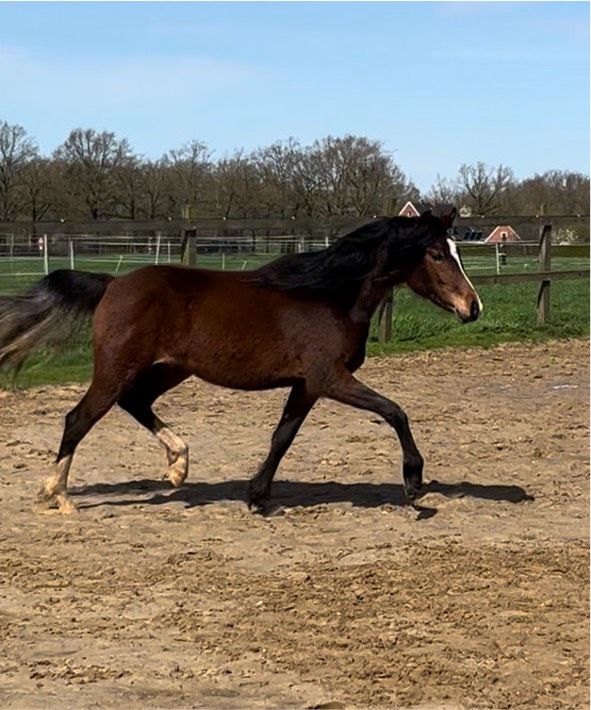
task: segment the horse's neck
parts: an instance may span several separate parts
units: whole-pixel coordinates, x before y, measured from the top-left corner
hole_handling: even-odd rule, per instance
[[[353,306],[350,312],[352,318],[357,321],[369,322],[389,290],[396,284],[395,280],[384,275],[379,268],[367,275]]]

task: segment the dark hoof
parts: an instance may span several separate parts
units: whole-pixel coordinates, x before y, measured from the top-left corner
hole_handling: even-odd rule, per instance
[[[412,463],[406,463],[403,468],[404,493],[408,500],[413,501],[423,495],[426,491],[422,481],[423,462],[422,459]]]
[[[404,488],[404,492],[406,497],[409,501],[413,502],[420,498],[427,492],[427,488],[421,485],[423,484],[416,485],[405,482]]]
[[[250,483],[247,489],[247,504],[249,509],[254,512],[263,515],[265,515],[269,505],[269,495],[258,490]]]
[[[255,508],[251,508],[252,512],[266,518],[276,517],[280,517],[285,515],[285,509],[280,505],[275,503],[269,502],[260,505]]]
[[[263,517],[277,517],[283,515],[285,512],[282,506],[267,499],[268,498],[254,499],[249,496],[248,505],[249,510],[255,514],[260,515]]]

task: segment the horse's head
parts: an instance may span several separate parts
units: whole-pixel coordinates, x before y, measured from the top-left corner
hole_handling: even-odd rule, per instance
[[[441,218],[434,217],[430,211],[422,214],[418,222],[423,222],[430,235],[424,255],[417,267],[411,270],[406,279],[407,285],[414,291],[444,309],[455,313],[462,322],[468,322],[476,320],[482,312],[482,303],[475,289],[465,273],[455,241],[448,233],[456,214],[455,207],[450,214]]]

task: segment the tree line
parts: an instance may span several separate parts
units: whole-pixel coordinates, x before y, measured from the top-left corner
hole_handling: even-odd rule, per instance
[[[0,223],[18,220],[36,221],[132,219],[176,219],[184,217],[270,218],[350,216],[359,217],[398,211],[407,200],[454,203],[477,215],[512,214],[588,214],[589,177],[573,171],[552,170],[518,181],[509,167],[463,164],[454,178],[439,178],[426,194],[422,194],[380,142],[362,136],[324,137],[305,147],[293,138],[248,152],[241,149],[217,159],[205,144],[195,139],[153,160],[134,153],[128,140],[112,132],[78,128],[71,131],[66,140],[47,156],[41,154],[35,140],[22,126],[0,121]]]

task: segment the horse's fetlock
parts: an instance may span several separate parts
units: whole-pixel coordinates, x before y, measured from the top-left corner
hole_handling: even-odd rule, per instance
[[[264,505],[264,503],[269,499],[269,490],[267,486],[262,486],[255,480],[250,480],[247,489],[247,504],[250,509],[257,509]]]
[[[417,453],[417,454],[405,459],[403,467],[403,476],[405,493],[408,498],[413,499],[417,497],[421,491],[423,482],[422,480],[422,476],[424,461],[421,455]]]

